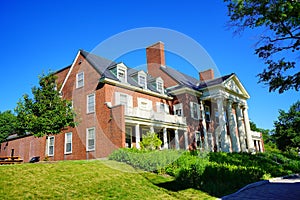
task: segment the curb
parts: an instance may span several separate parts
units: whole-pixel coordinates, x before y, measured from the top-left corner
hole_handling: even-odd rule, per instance
[[[220,198],[221,199],[223,200],[228,199],[233,196],[234,196],[243,191],[256,187],[270,183],[270,181],[268,180],[262,180],[264,181],[260,181],[253,183],[247,185],[236,192],[225,196]]]

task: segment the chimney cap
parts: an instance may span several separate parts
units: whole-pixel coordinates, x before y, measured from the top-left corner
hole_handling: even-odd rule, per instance
[[[165,44],[161,41],[159,41],[155,43],[147,47],[147,48],[151,48],[152,47],[160,44],[164,45]]]

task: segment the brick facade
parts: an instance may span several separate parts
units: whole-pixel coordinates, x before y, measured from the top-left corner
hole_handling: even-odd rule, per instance
[[[165,62],[164,45],[161,41],[146,49],[148,69],[148,74],[153,78],[161,77],[164,83],[163,88],[169,91],[165,93],[160,93],[154,89],[142,89],[133,82],[122,83],[117,78],[119,72],[111,70],[114,66],[106,67],[104,72],[100,65],[104,62],[102,58],[93,56],[88,57],[84,51],[79,51],[72,65],[57,72],[57,85],[61,90],[62,98],[72,100],[73,106],[77,114],[76,121],[80,123],[77,127],[65,129],[59,134],[54,136],[54,154],[49,156],[49,160],[69,160],[90,159],[106,157],[115,149],[125,147],[134,147],[139,148],[139,143],[146,131],[153,131],[157,133],[163,142],[162,148],[191,149],[195,148],[213,151],[224,150],[220,145],[225,139],[229,146],[228,151],[234,151],[233,141],[234,137],[240,140],[241,136],[249,137],[247,110],[239,105],[245,105],[248,97],[246,92],[232,91],[229,86],[227,90],[229,98],[235,98],[231,112],[226,111],[227,100],[222,97],[223,107],[218,106],[220,96],[217,89],[208,91],[209,81],[212,80],[223,87],[231,80],[235,81],[230,86],[236,84],[240,91],[245,91],[234,75],[226,76],[218,83],[211,69],[200,73],[199,86],[202,80],[208,81],[203,89],[196,89],[180,84],[173,75],[162,69],[167,67]],[[9,140],[1,144],[0,155],[10,155],[12,149],[27,163],[33,156],[40,156],[42,161],[47,155],[49,138],[45,137],[39,138],[28,136]],[[66,153],[66,133],[72,133],[72,151]],[[88,95],[94,95],[95,111],[88,113]],[[88,150],[89,141],[88,134],[89,130],[94,130],[94,149]],[[123,105],[117,97],[118,93],[132,100],[132,105]],[[77,77],[80,72],[84,74],[84,84],[81,88],[76,86]],[[263,142],[257,137],[255,144],[255,149],[263,149]],[[182,104],[181,114],[175,113],[174,106]],[[215,131],[221,131],[223,126],[227,135]],[[149,106],[151,102],[152,108],[143,108],[144,104]],[[192,107],[191,103],[195,103],[197,110]],[[239,116],[242,111],[235,109],[242,109],[243,116]],[[252,144],[247,139],[248,146]],[[225,114],[223,118],[218,116]],[[241,123],[236,122],[243,119]],[[129,74],[127,79],[131,78]]]

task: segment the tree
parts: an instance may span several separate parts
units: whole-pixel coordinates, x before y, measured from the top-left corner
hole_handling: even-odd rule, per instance
[[[255,50],[255,54],[260,58],[262,58],[267,66],[258,76],[260,82],[269,86],[269,92],[278,90],[279,94],[287,90],[292,89],[299,91],[300,85],[300,78],[299,65],[296,64],[297,59],[299,59],[300,40],[300,2],[296,0],[224,0],[228,8],[228,14],[230,18],[229,27],[235,27],[237,32],[242,31],[247,28],[253,29],[257,29],[261,28],[266,29],[258,42],[258,46]]]
[[[0,143],[6,140],[8,136],[14,134],[16,131],[16,125],[17,120],[15,115],[9,110],[8,111],[2,112],[0,112]]]
[[[152,132],[147,132],[146,135],[143,136],[143,140],[140,143],[142,149],[150,150],[154,150],[159,148],[161,146],[162,142],[158,137],[156,133]]]
[[[279,114],[278,121],[274,121],[275,129],[275,134],[274,134],[277,145],[279,149],[285,151],[290,149],[291,148],[299,148],[300,146],[300,101],[298,101],[292,105],[286,113],[284,110],[279,110]]]
[[[58,134],[65,128],[69,126],[71,127],[75,127],[77,123],[74,121],[75,115],[70,101],[61,98],[56,84],[56,77],[52,72],[47,75],[42,75],[39,79],[39,87],[33,87],[32,90],[33,98],[30,98],[26,93],[23,97],[18,103],[15,111],[17,114],[18,125],[17,127],[19,133],[31,132],[34,136],[41,137],[47,135],[54,134]]]

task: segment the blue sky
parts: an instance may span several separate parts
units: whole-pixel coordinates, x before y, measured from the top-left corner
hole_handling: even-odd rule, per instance
[[[56,0],[46,1],[25,1],[7,0],[1,2],[0,13],[0,23],[1,27],[0,48],[2,78],[0,80],[1,87],[0,104],[0,111],[13,110],[19,98],[26,93],[31,93],[31,88],[38,84],[38,75],[49,70],[55,71],[71,64],[79,48],[91,52],[97,45],[118,33],[137,28],[146,27],[157,27],[170,29],[186,35],[198,42],[210,55],[222,76],[235,72],[251,96],[248,102],[250,119],[262,128],[273,129],[273,121],[277,119],[279,109],[287,110],[292,103],[299,99],[299,93],[289,91],[283,94],[269,93],[266,86],[257,83],[258,79],[256,75],[261,72],[264,66],[254,53],[255,44],[260,33],[255,30],[247,31],[237,37],[225,26],[228,19],[225,5],[221,0],[199,1],[162,1],[154,0],[143,3],[139,1],[89,1],[70,0],[60,1]],[[125,64],[131,67],[145,63],[145,53],[136,53],[137,57],[129,56],[124,60]],[[178,61],[175,57],[167,55],[166,61],[167,65],[175,66]]]

